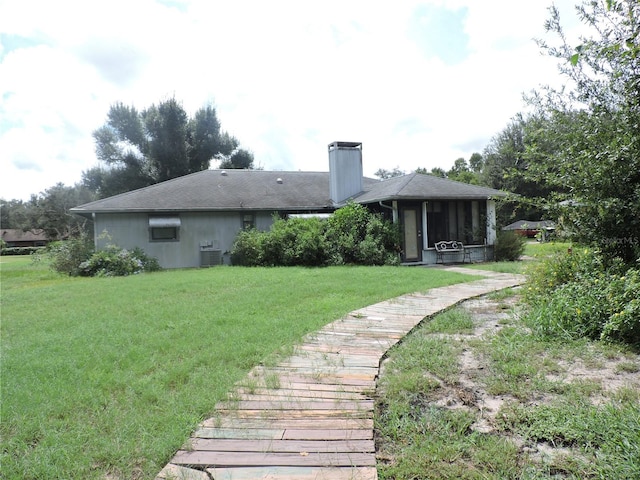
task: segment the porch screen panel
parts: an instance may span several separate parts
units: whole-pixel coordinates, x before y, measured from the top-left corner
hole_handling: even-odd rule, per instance
[[[429,233],[428,240],[428,247],[433,249],[435,242],[442,241],[457,240],[469,245],[474,244],[483,244],[485,235],[484,231],[486,220],[486,202],[463,200],[453,201],[429,201],[427,205],[427,229]]]
[[[429,232],[428,239],[428,248],[433,248],[436,242],[449,240],[448,202],[440,201],[429,201],[427,204],[427,231]]]

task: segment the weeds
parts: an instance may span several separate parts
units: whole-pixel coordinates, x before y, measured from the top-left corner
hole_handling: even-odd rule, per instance
[[[600,379],[581,376],[572,377],[569,372],[576,364],[594,366],[599,363],[618,361],[616,371],[629,375],[637,368],[637,357],[619,346],[582,339],[562,342],[533,335],[520,317],[514,316],[509,324],[490,336],[460,338],[456,328],[449,328],[445,319],[457,308],[439,316],[415,331],[391,352],[379,381],[376,424],[379,479],[460,479],[640,478],[640,389],[636,385],[609,391]],[[462,349],[467,357],[475,357],[480,365],[472,371],[456,371]],[[468,401],[451,394],[464,389],[477,397]],[[508,400],[500,407],[490,408],[489,398]],[[442,342],[447,347],[433,348],[431,341]],[[443,369],[442,365],[456,364],[456,368]]]
[[[471,315],[466,311],[460,308],[454,308],[436,316],[424,326],[425,333],[444,333],[448,334],[459,333],[471,333],[474,327]]]

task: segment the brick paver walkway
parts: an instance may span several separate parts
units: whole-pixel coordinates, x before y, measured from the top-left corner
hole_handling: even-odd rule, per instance
[[[447,267],[448,270],[484,275],[484,279],[402,296],[357,310],[304,338],[293,354],[274,367],[256,367],[229,395],[229,400],[217,405],[215,416],[203,422],[185,445],[155,479],[211,480],[292,479],[377,480],[375,451],[373,437],[374,394],[380,362],[385,353],[424,319],[467,299],[523,283],[523,276],[465,269],[461,267]]]

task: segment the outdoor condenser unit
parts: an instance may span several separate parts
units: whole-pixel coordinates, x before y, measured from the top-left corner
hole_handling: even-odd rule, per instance
[[[200,267],[207,267],[218,266],[222,264],[222,251],[213,247],[213,242],[209,241],[200,243]]]

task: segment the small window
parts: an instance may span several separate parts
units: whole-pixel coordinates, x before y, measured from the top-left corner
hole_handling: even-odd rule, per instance
[[[243,220],[242,227],[244,230],[255,228],[255,215],[253,214],[244,214],[243,216]]]
[[[178,241],[178,227],[151,227],[151,241]]]
[[[179,217],[157,217],[149,217],[149,231],[150,241],[164,242],[171,241],[179,241],[179,233],[181,222]]]

